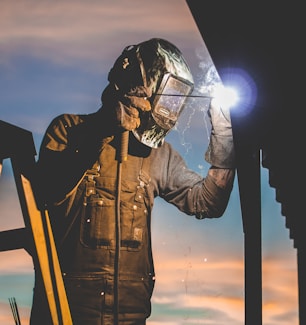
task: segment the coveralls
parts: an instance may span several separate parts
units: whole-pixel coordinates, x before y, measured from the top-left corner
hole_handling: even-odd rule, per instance
[[[114,136],[108,131],[103,132],[103,127],[97,127],[100,116],[100,111],[92,114],[84,115],[64,114],[55,118],[47,129],[41,146],[38,164],[38,182],[39,190],[49,212],[74,325],[114,325],[115,295],[118,294],[119,302],[118,306],[120,324],[144,324],[151,313],[151,296],[153,291],[155,278],[151,246],[151,214],[155,197],[159,196],[185,213],[201,219],[221,216],[226,208],[232,188],[232,180],[225,189],[218,187],[209,175],[204,178],[188,168],[179,153],[167,142],[157,149],[152,149],[141,144],[130,134],[128,160],[122,163],[121,184],[118,184],[118,166],[117,155],[120,145],[120,136]],[[31,321],[31,325],[49,325],[46,316],[49,312],[43,306],[43,288],[36,274]],[[118,187],[120,190],[120,249],[118,291],[115,291],[116,257],[117,203]],[[104,128],[109,128],[105,123]]]

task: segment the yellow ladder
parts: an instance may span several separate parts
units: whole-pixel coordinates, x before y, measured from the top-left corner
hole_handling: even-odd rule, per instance
[[[62,276],[55,244],[49,217],[47,211],[38,208],[31,183],[31,173],[35,164],[35,158],[36,152],[34,143],[32,133],[26,130],[0,120],[0,171],[1,173],[3,159],[10,158],[12,166],[19,199],[24,220],[25,228],[16,229],[0,232],[0,251],[24,248],[27,239],[33,240],[34,245],[39,267],[42,277],[49,306],[52,319],[53,325],[73,325]]]

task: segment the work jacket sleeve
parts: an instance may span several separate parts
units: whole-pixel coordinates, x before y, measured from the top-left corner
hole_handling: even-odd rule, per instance
[[[229,169],[217,168],[211,165],[205,178],[188,168],[182,157],[169,145],[168,150],[164,150],[163,155],[165,157],[159,159],[165,163],[158,187],[158,195],[170,203],[174,205],[180,210],[190,215],[195,215],[198,219],[209,218],[216,218],[222,216],[228,204],[233,185],[235,173],[235,169]],[[164,155],[168,155],[167,159]]]

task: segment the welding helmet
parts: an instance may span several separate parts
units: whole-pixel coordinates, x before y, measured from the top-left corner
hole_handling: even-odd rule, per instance
[[[140,88],[150,101],[152,109],[148,112],[139,112],[140,116],[140,126],[136,129],[132,131],[137,140],[146,145],[152,148],[157,148],[162,144],[166,135],[175,125],[183,109],[187,96],[193,91],[193,78],[189,68],[180,50],[165,39],[154,38],[147,41],[134,45],[126,47],[109,72],[108,79],[111,84],[114,84],[117,90],[124,94],[135,93],[135,89]]]

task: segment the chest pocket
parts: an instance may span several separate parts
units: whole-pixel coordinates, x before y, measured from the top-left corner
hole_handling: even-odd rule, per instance
[[[80,241],[83,246],[92,248],[111,249],[115,249],[116,219],[116,178],[99,176],[85,181],[87,182],[83,205],[81,216]],[[122,180],[121,188],[120,219],[121,250],[139,251],[148,238],[148,209],[149,203],[146,188],[146,184],[137,176],[135,181],[131,180]]]

